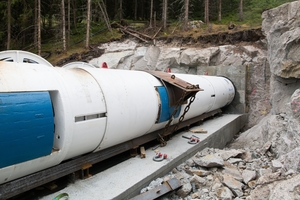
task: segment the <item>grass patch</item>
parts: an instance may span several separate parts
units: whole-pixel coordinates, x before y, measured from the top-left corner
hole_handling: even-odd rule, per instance
[[[85,48],[86,42],[86,31],[84,30],[84,26],[81,27],[77,27],[77,29],[72,31],[74,32],[73,33],[70,38],[70,44],[68,48],[67,47],[67,52],[63,53],[63,45],[62,41],[55,40],[55,39],[51,41],[50,40],[46,43],[42,45],[42,50],[45,52],[51,52],[51,56],[47,59],[50,63],[54,64],[58,62],[60,60],[66,58],[75,53],[83,53],[89,50]],[[112,29],[112,33],[107,29],[105,27],[101,26],[98,27],[94,25],[91,29],[90,41],[90,45],[92,46],[98,44],[122,38],[122,34],[116,29]],[[35,53],[38,51],[35,49],[31,51]]]

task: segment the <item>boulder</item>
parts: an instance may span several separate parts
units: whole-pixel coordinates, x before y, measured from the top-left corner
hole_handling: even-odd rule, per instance
[[[224,165],[224,161],[223,160],[219,155],[215,154],[210,154],[203,157],[199,158],[194,158],[194,162],[198,165],[204,167],[209,167],[207,168],[216,167],[220,167]]]
[[[243,195],[243,191],[242,188],[244,185],[240,182],[235,179],[230,175],[226,174],[223,174],[222,179],[223,177],[222,183],[227,186],[227,187],[231,189],[231,190],[236,196],[241,197]]]
[[[289,200],[300,199],[300,176],[299,174],[287,180],[283,180],[277,183],[271,191],[269,199],[276,200],[280,200],[284,199],[285,200]]]
[[[255,179],[256,177],[256,171],[250,170],[245,170],[242,172],[243,182],[246,184],[248,184],[248,182]]]

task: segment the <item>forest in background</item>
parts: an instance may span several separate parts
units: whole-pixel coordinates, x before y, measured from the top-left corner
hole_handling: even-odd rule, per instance
[[[161,27],[165,35],[169,34],[167,28],[173,26],[181,26],[183,31],[187,30],[186,23],[190,20],[200,20],[204,22],[203,28],[206,28],[208,24],[219,24],[228,25],[231,21],[235,24],[247,24],[248,27],[261,26],[261,15],[263,11],[293,0],[33,0],[6,0],[0,2],[2,23],[0,29],[0,50],[12,49],[16,49],[36,52],[41,55],[41,51],[52,51],[65,52],[69,50],[74,46],[88,47],[91,43],[96,43],[108,41],[112,39],[120,37],[120,32],[111,28],[111,24],[117,23],[126,24],[134,24],[137,29],[140,27],[146,29],[155,30]]]

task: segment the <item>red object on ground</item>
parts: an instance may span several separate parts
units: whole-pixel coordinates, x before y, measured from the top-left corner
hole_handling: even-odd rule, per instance
[[[167,158],[167,154],[157,153],[157,155],[156,153],[157,157],[163,157],[165,160]]]
[[[105,62],[102,63],[102,68],[108,68],[107,63]]]
[[[171,69],[169,68],[167,68],[167,72],[170,73],[171,73]]]

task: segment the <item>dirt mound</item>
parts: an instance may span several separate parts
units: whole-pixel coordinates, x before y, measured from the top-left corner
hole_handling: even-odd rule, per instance
[[[92,59],[98,57],[100,57],[104,52],[104,50],[103,49],[99,49],[98,50],[97,45],[93,46],[90,46],[90,50],[82,52],[76,53],[73,54],[66,58],[59,60],[56,64],[55,62],[55,66],[62,66],[68,63],[78,61],[87,62]]]
[[[258,29],[253,29],[237,31],[232,31],[215,33],[197,36],[190,34],[190,36],[175,36],[161,37],[156,40],[165,43],[163,44],[169,45],[176,44],[182,46],[186,46],[201,47],[205,48],[206,47],[216,46],[227,45],[231,44],[234,45],[242,43],[250,43],[252,44],[263,39],[264,39],[264,35],[262,33],[261,28],[256,28]]]

